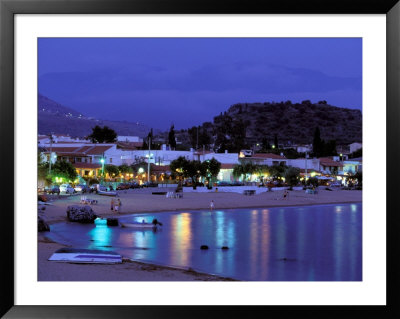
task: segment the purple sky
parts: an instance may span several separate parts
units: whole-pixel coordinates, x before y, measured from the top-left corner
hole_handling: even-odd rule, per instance
[[[39,92],[64,105],[75,109],[88,116],[112,120],[138,121],[155,128],[168,129],[173,122],[176,129],[187,128],[208,121],[212,121],[213,117],[226,110],[233,104],[241,102],[259,102],[286,101],[299,102],[308,99],[314,102],[325,99],[330,104],[342,107],[362,109],[362,38],[170,38],[79,38],[42,38],[38,40],[39,64]]]

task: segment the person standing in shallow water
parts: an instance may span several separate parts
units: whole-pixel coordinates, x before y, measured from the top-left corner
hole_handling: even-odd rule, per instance
[[[210,210],[214,210],[214,206],[215,208],[214,203],[214,202],[215,201],[211,200],[210,205]]]

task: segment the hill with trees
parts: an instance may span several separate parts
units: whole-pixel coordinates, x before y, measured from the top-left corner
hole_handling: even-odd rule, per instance
[[[232,151],[237,151],[241,149],[252,148],[256,145],[269,149],[271,145],[308,144],[312,144],[316,128],[320,131],[320,138],[326,141],[333,141],[337,144],[347,144],[358,141],[362,142],[362,114],[360,110],[337,107],[330,105],[325,101],[320,101],[316,103],[307,100],[300,103],[285,102],[243,103],[232,105],[226,112],[214,117],[213,122],[206,122],[199,126],[177,132],[177,137],[184,143],[192,147],[213,146],[214,150],[221,152],[225,150]]]

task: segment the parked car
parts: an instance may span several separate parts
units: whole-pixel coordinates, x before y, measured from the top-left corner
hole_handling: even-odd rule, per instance
[[[332,183],[328,186],[335,187],[340,187],[343,185],[341,183],[335,182],[333,183]]]
[[[141,185],[144,187],[158,187],[158,183],[148,182],[146,182]]]
[[[129,184],[125,183],[121,183],[115,188],[118,190],[125,190],[130,188]]]
[[[239,181],[235,181],[231,183],[231,186],[243,186],[244,184],[244,183]]]
[[[58,194],[59,196],[60,192],[60,187],[57,185],[55,185],[53,186],[47,190],[47,193],[50,194]]]
[[[216,184],[216,186],[230,186],[230,183],[225,181],[218,181]]]
[[[75,193],[74,187],[73,189],[72,186],[68,184],[62,184],[61,186],[60,184],[59,190],[60,188],[60,192],[65,192],[63,193],[71,194]]]
[[[135,182],[132,182],[128,184],[131,186],[129,187],[133,189],[138,188],[142,188],[142,187],[139,183]]]
[[[80,185],[76,185],[74,188],[75,191],[77,192],[86,193],[90,191],[90,189],[87,185],[79,184]]]
[[[92,186],[91,184],[90,190],[91,188],[92,192],[103,191],[107,191],[107,187],[104,186],[99,184],[93,184]]]

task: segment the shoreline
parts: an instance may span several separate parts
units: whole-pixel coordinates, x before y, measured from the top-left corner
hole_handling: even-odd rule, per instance
[[[269,206],[259,206],[237,207],[224,207],[220,209],[247,209],[264,208],[268,209],[272,208],[293,207],[319,206],[329,205],[342,204],[355,204],[362,203],[362,201],[353,201],[349,202],[328,202],[324,203],[304,204],[281,205]],[[203,210],[207,208],[194,209],[186,208],[177,208],[176,210],[172,209],[167,211],[163,210],[148,211],[136,212],[128,212],[118,213],[118,216],[114,213],[105,214],[100,217],[106,218],[110,217],[117,218],[131,215],[140,214],[158,214],[171,212],[175,212],[183,210],[187,210],[193,212]],[[54,220],[47,223],[50,225],[62,222],[68,222],[68,220],[64,220],[60,219],[61,220]],[[214,209],[215,212],[218,209]]]
[[[185,192],[183,198],[173,199],[151,194],[151,190],[135,192],[135,190],[118,192],[122,203],[122,212],[116,214],[110,211],[110,197],[92,194],[86,195],[99,201],[97,205],[90,205],[98,217],[121,217],[129,215],[170,212],[187,210],[194,212],[209,209],[208,205],[211,199],[217,204],[214,210],[223,209],[292,207],[299,207],[321,205],[362,203],[362,191],[337,190],[333,191],[321,190],[315,195],[306,194],[302,191],[291,191],[288,199],[280,199],[284,191],[266,192],[251,196],[246,196],[238,193],[226,192],[217,192],[203,193]],[[38,281],[197,281],[238,281],[238,280],[221,276],[199,272],[190,268],[184,269],[131,260],[125,257],[122,264],[107,265],[87,264],[75,264],[51,262],[47,260],[54,251],[62,247],[69,247],[62,244],[53,242],[42,233],[38,233]],[[80,194],[67,196],[50,201],[51,205],[44,205],[45,209],[38,214],[50,225],[62,222],[68,222],[65,209],[70,205],[80,205]]]
[[[99,273],[97,277],[89,279],[79,279],[79,275],[73,274],[73,278],[67,275],[62,279],[57,279],[58,274],[50,276],[39,269],[38,270],[38,281],[164,281],[156,276],[153,279],[141,276],[143,271],[148,273],[157,272],[161,272],[162,277],[168,278],[168,281],[239,281],[239,280],[227,277],[201,272],[189,267],[187,269],[183,267],[182,268],[156,264],[154,263],[132,260],[122,255],[122,264],[83,264],[63,262],[51,262],[47,260],[54,251],[61,248],[70,246],[55,242],[48,238],[43,234],[39,234],[38,239],[38,264],[40,269],[40,264],[51,263],[50,269],[56,272],[69,272],[71,268],[81,268],[79,271],[94,267],[108,270],[116,267],[123,268],[125,273],[121,279],[120,276],[110,277],[110,275],[105,279],[104,274]],[[141,272],[140,276],[133,276],[136,278],[129,278],[129,272],[132,276],[137,271]]]
[[[331,198],[321,199],[318,195],[309,195],[304,196],[303,191],[291,191],[294,195],[285,200],[278,198],[271,198],[275,195],[279,197],[284,191],[266,192],[251,196],[245,196],[237,193],[225,192],[196,193],[190,192],[184,193],[186,197],[190,197],[188,202],[181,199],[167,199],[163,196],[146,193],[135,194],[134,192],[119,192],[119,198],[123,201],[122,210],[118,213],[111,212],[107,207],[111,197],[93,194],[87,195],[98,200],[98,204],[94,205],[90,205],[95,212],[100,217],[119,217],[136,214],[149,213],[159,214],[165,212],[172,212],[184,210],[196,211],[209,209],[209,200],[217,197],[218,201],[214,210],[222,209],[261,208],[288,207],[294,207],[324,205],[343,204],[362,203],[362,191],[357,191],[337,190],[333,191],[319,190],[324,195],[335,193],[346,194],[348,198]],[[43,205],[47,208],[43,216],[49,225],[59,222],[67,221],[66,213],[66,207],[70,205],[83,205],[79,203],[79,195],[74,195],[64,198],[58,198],[53,201],[51,205]],[[139,204],[133,196],[141,196]],[[199,197],[204,197],[203,203],[198,203]],[[302,199],[310,199],[316,201],[305,201]],[[171,202],[178,205],[170,206]],[[265,200],[258,200],[265,196]]]

